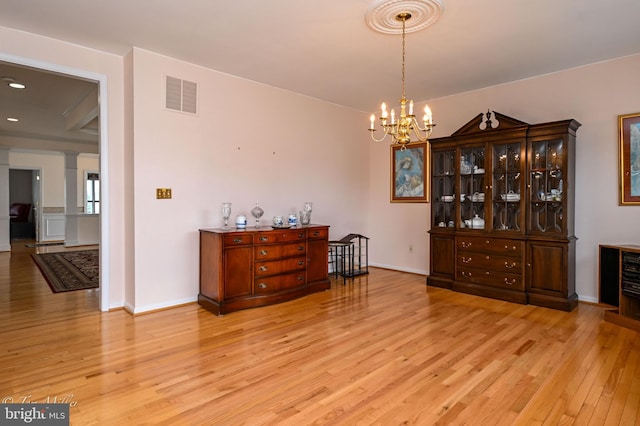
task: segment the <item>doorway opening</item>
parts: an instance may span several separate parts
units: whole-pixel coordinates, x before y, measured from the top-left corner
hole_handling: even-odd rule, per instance
[[[81,116],[70,114],[73,110],[65,111],[66,118],[76,118],[75,123],[65,122],[65,128],[72,128],[79,132],[88,132],[95,131],[96,136],[95,153],[99,156],[100,188],[101,192],[100,196],[101,212],[97,218],[100,252],[100,310],[109,311],[109,267],[108,192],[109,175],[108,171],[107,112],[107,75],[71,68],[54,64],[44,63],[34,59],[12,56],[0,52],[0,67],[15,67],[27,72],[35,73],[45,79],[49,79],[55,76],[65,77],[69,79],[91,84],[99,101],[95,106],[95,112],[94,120],[86,120],[87,115]],[[15,149],[21,152],[32,150],[36,152],[51,151],[60,153],[69,151],[68,144],[63,148],[47,147],[40,145],[46,143],[69,142],[69,138],[57,136],[44,137],[32,133],[24,139],[29,139],[31,144],[23,147],[10,147],[9,155]],[[43,225],[44,216],[51,213],[43,203],[47,198],[43,192],[49,189],[40,186],[41,193],[36,198],[37,209],[34,213],[32,205],[29,220],[33,223],[35,239],[43,240],[43,230],[48,227]],[[44,84],[39,86],[43,94],[47,89],[59,88],[59,84]],[[75,216],[81,216],[75,211],[69,211],[68,205],[63,205],[61,213],[65,214],[65,208],[75,221]],[[12,100],[3,94],[2,98],[10,105],[17,105],[17,101]],[[49,92],[50,100],[60,98]],[[46,170],[41,169],[40,178],[47,174]],[[14,134],[12,140],[20,140],[19,135]],[[61,206],[56,205],[50,208],[60,210]],[[41,102],[34,104],[45,105],[49,103]],[[73,106],[82,107],[86,104],[78,104]],[[33,93],[37,91],[32,90],[24,93]],[[15,165],[9,164],[11,170]],[[39,124],[45,121],[34,121]],[[26,113],[30,109],[22,109]],[[64,90],[63,95],[70,91]],[[81,149],[76,152],[86,152]],[[83,185],[81,180],[78,184]]]

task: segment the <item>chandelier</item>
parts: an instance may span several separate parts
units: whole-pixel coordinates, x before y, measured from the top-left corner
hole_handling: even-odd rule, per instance
[[[373,140],[377,142],[383,141],[390,134],[393,144],[401,144],[401,150],[405,150],[407,145],[411,142],[412,135],[419,141],[423,142],[428,140],[435,125],[432,120],[432,114],[430,108],[425,104],[424,113],[420,124],[414,114],[414,105],[413,100],[407,100],[405,96],[405,56],[406,22],[413,16],[408,12],[404,11],[399,13],[394,18],[402,23],[402,92],[400,102],[400,113],[397,118],[393,107],[388,114],[386,102],[381,103],[380,127],[384,130],[382,135],[378,140],[373,133],[376,132],[375,123],[375,115],[371,114],[369,131]]]

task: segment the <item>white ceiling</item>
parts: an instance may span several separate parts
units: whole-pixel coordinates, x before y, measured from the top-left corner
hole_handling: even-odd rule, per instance
[[[366,112],[377,110],[381,101],[395,102],[400,96],[401,66],[401,36],[375,33],[366,26],[364,16],[375,0],[188,0],[180,2],[165,0],[111,0],[107,1],[47,0],[1,0],[0,25],[46,36],[120,55],[135,46],[206,67]],[[406,72],[407,97],[417,102],[633,54],[640,53],[640,0],[444,0],[444,12],[436,23],[424,30],[407,35]]]

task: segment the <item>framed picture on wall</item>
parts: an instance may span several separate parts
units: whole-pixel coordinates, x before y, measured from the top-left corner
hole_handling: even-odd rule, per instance
[[[428,144],[424,142],[422,143],[411,143],[404,149],[399,145],[391,145],[391,202],[429,202],[429,187],[427,178],[428,174]]]
[[[620,205],[640,205],[640,112],[635,114],[619,115],[619,156],[620,166],[619,175]]]

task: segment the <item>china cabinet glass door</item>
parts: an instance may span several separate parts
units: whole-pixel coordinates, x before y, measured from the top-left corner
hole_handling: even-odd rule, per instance
[[[524,219],[524,210],[522,206],[525,200],[521,200],[521,196],[524,192],[523,159],[523,143],[497,144],[493,145],[492,176],[492,218],[493,230],[500,231],[514,231],[519,232],[523,229]]]
[[[432,151],[432,229],[439,228],[454,228],[455,209],[456,205],[455,200],[455,178],[456,174],[455,159],[455,149]]]
[[[460,180],[459,184],[460,214],[459,224],[460,228],[469,229],[485,229],[485,150],[484,145],[477,147],[465,147],[460,150],[460,157],[459,174]]]
[[[545,141],[535,141],[531,142],[530,159],[531,163],[530,172],[530,195],[531,199],[530,232],[534,234],[545,234],[556,233],[560,234],[564,232],[564,226],[563,207],[564,197],[563,193],[564,179],[563,175],[565,167],[563,144],[563,139]]]

